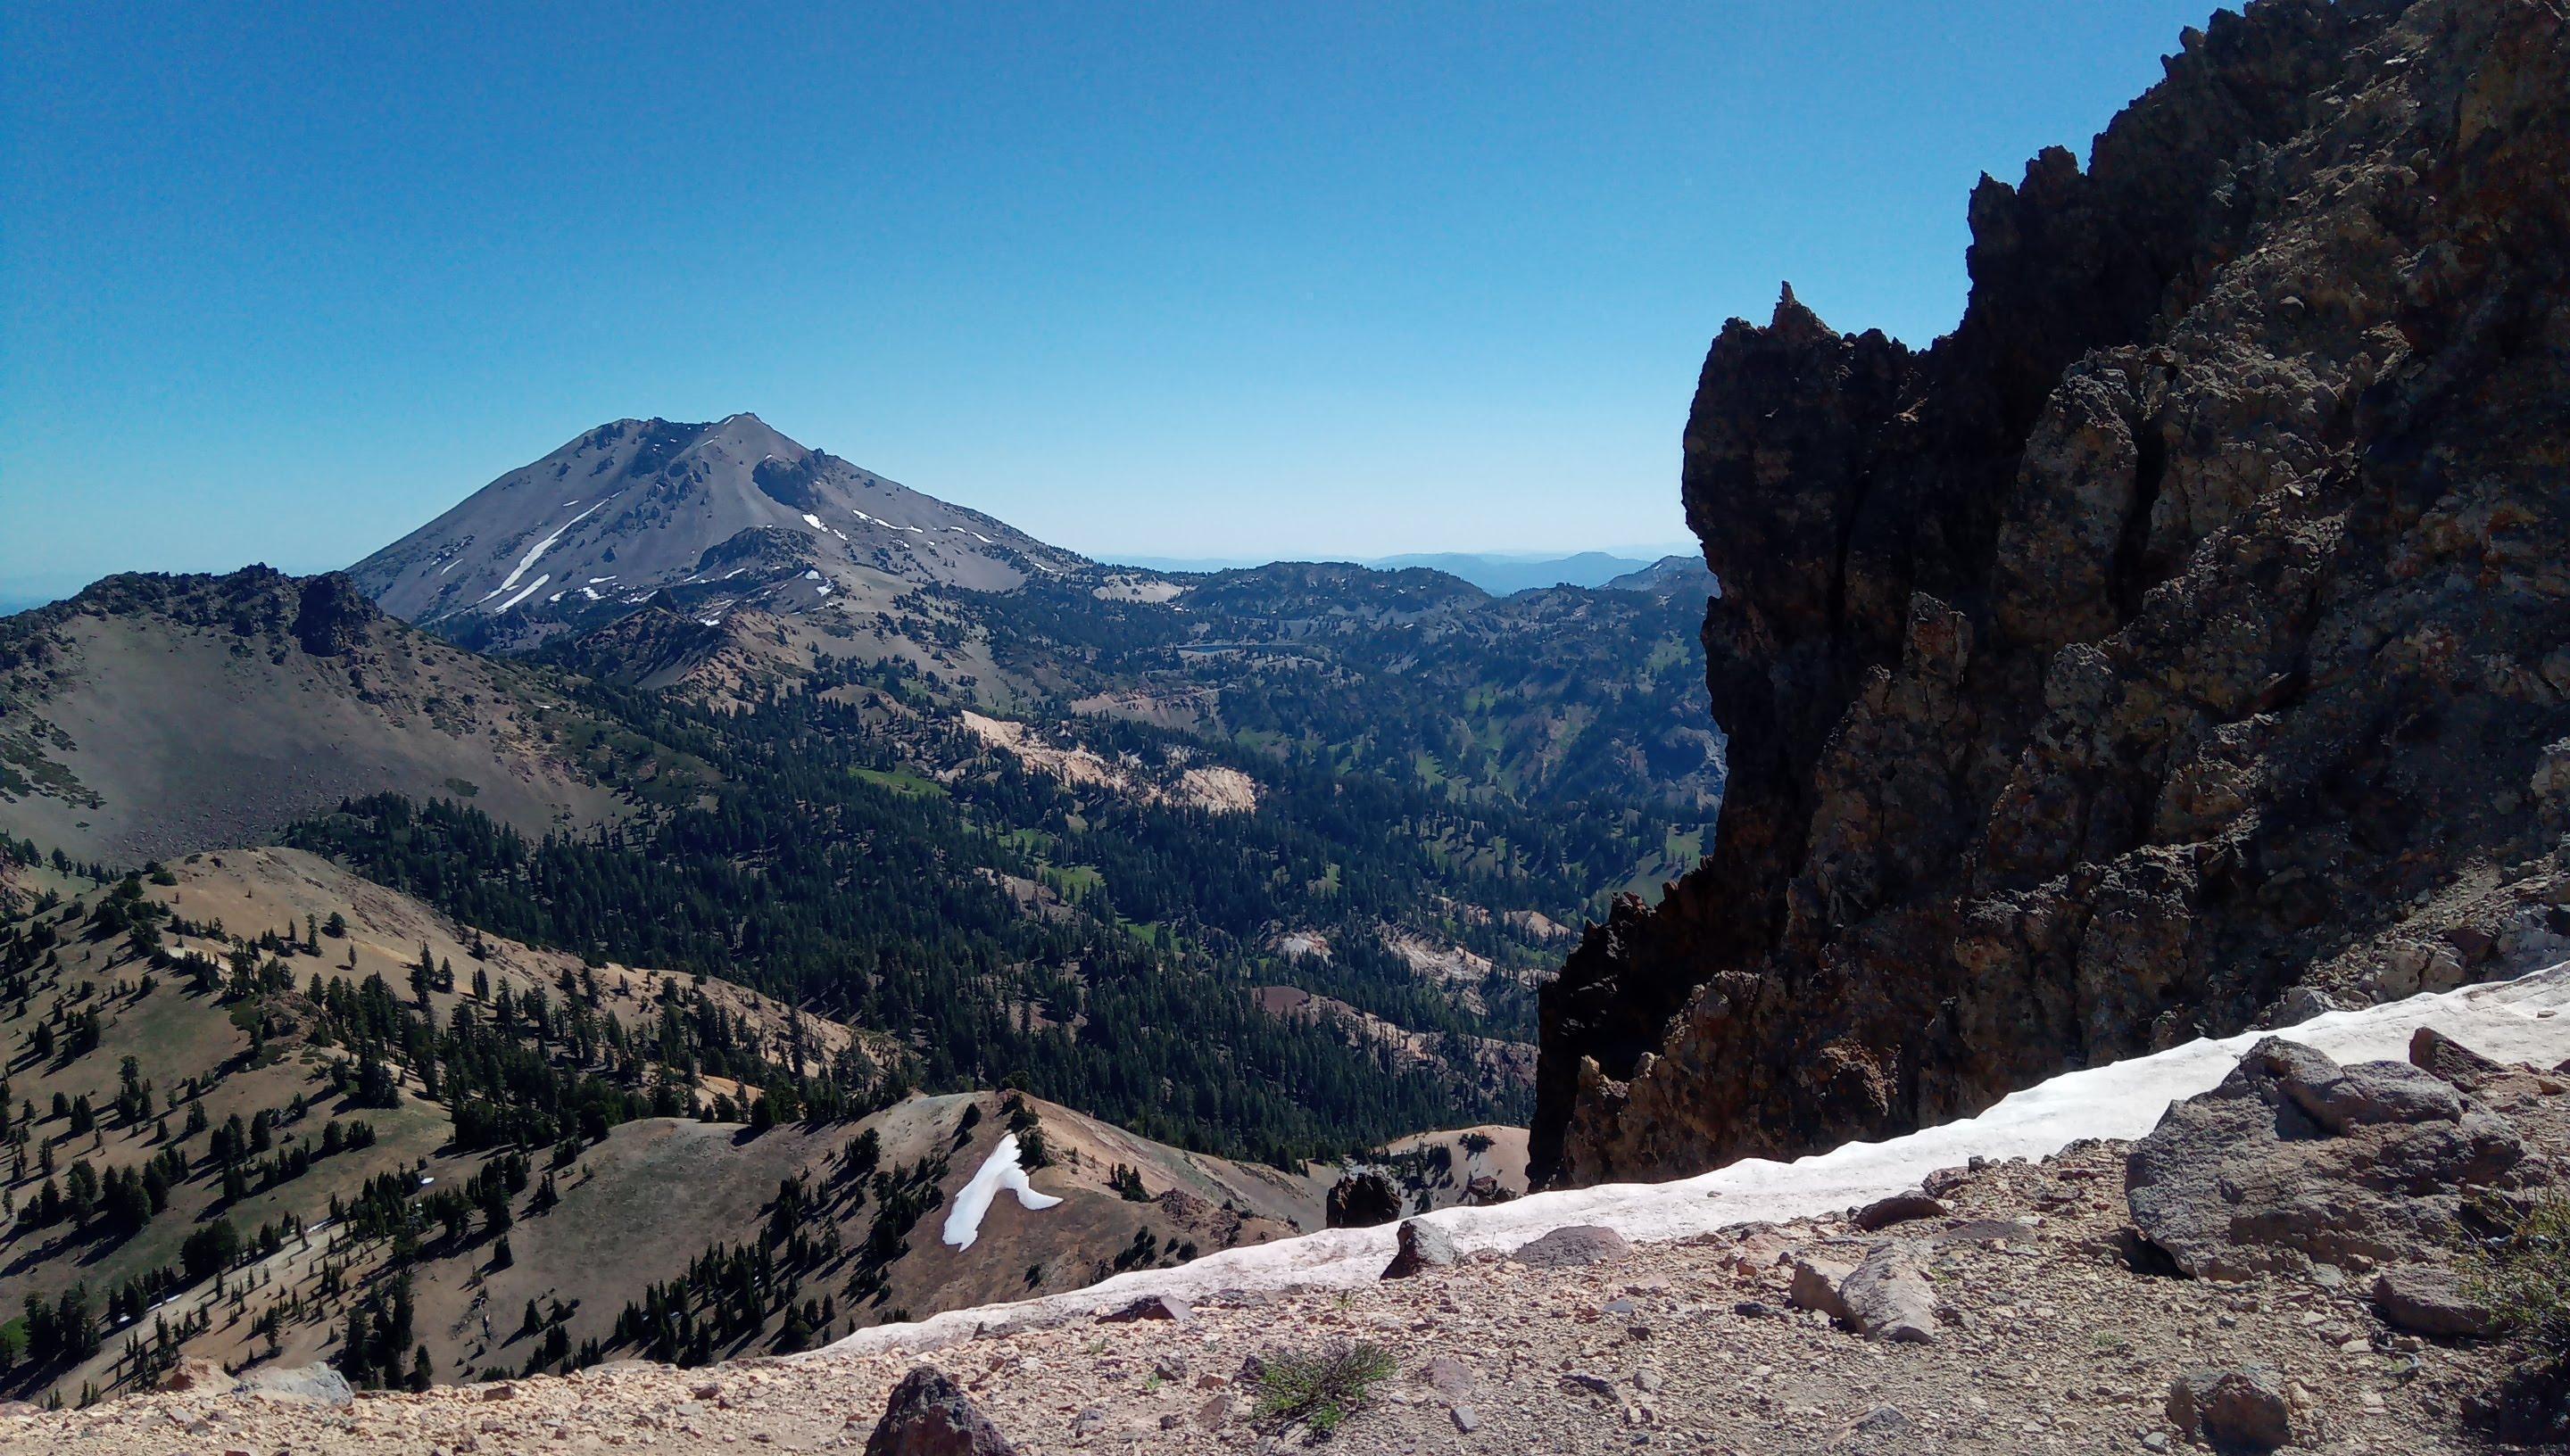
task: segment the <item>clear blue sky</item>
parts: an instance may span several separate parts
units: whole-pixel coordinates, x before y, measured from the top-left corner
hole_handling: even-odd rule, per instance
[[[1080,550],[1196,555],[1369,555],[1419,549],[1561,549],[1684,539],[1675,500],[1679,431],[1704,346],[1728,315],[1766,316],[1782,278],[1839,328],[1878,326],[1923,344],[1959,316],[1965,192],[1982,170],[2013,180],[2040,145],[2086,142],[2158,69],[2207,0],[1489,5],[123,5],[13,0],[0,27],[0,590],[71,585],[112,569],[341,565],[594,424],[629,415],[702,420],[751,409],[791,436]]]

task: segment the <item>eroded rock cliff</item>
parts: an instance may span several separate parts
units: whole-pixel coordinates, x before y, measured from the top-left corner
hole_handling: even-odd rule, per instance
[[[1733,320],[1710,349],[1685,435],[1683,502],[1723,589],[1704,626],[1714,716],[1730,734],[1730,782],[1714,855],[1653,908],[1621,902],[1545,989],[1534,1170],[1557,1184],[1684,1175],[1747,1154],[1787,1155],[1969,1113],[2052,1073],[2349,999],[2495,974],[2565,950],[2570,763],[2570,21],[2552,0],[2265,0],[2186,36],[2164,79],[2096,139],[2089,168],[2048,150],[2014,188],[1985,178],[1971,197],[1970,302],[1957,331],[1921,353],[1877,333],[1839,335],[1787,292],[1766,328]]]

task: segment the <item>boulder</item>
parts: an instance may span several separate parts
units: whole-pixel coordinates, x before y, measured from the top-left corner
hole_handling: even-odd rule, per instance
[[[2464,1195],[2476,1188],[2513,1188],[2541,1174],[2512,1126],[2468,1102],[2452,1085],[2413,1065],[2382,1062],[2344,1067],[2309,1047],[2271,1036],[2252,1048],[2217,1089],[2174,1105],[2127,1157],[2126,1191],[2135,1229],[2186,1274],[2239,1280],[2263,1273],[2306,1274],[2314,1262],[2353,1267],[2421,1261],[2451,1244]]]
[[[2511,1069],[2474,1051],[2431,1027],[2422,1026],[2413,1031],[2408,1050],[2410,1064],[2466,1093],[2475,1093]]]
[[[1841,1284],[1854,1271],[1854,1266],[1799,1255],[1794,1261],[1787,1300],[1796,1307],[1820,1311],[1836,1318],[1847,1319],[1849,1311],[1841,1296]]]
[[[864,1445],[865,1456],[1016,1456],[1017,1448],[1008,1441],[949,1376],[923,1364],[910,1370],[893,1390],[888,1407]]]
[[[275,1401],[345,1406],[353,1403],[354,1393],[348,1383],[334,1367],[323,1364],[290,1368],[255,1368],[240,1375],[233,1388],[235,1393]]]
[[[1623,1257],[1631,1252],[1631,1246],[1614,1230],[1600,1226],[1567,1226],[1550,1231],[1509,1254],[1510,1261],[1535,1268],[1564,1268],[1591,1265]]]
[[[2165,1409],[2168,1417],[2189,1440],[2205,1442],[2221,1450],[2270,1451],[2292,1440],[2291,1415],[2283,1378],[2277,1370],[2260,1364],[2230,1368],[2204,1367],[2186,1371],[2173,1380]]]
[[[2490,1309],[2467,1291],[2462,1274],[2447,1266],[2411,1265],[2386,1269],[2377,1275],[2372,1292],[2374,1302],[2387,1322],[2406,1331],[2440,1338],[2485,1336],[2493,1331]]]
[[[1932,1285],[1906,1249],[1895,1243],[1875,1247],[1858,1267],[1839,1281],[1838,1293],[1845,1318],[1869,1338],[1908,1343],[1929,1343],[1936,1339],[1936,1299]]]
[[[1428,1269],[1451,1267],[1458,1262],[1459,1255],[1452,1238],[1443,1228],[1420,1219],[1410,1219],[1402,1223],[1398,1232],[1398,1249],[1394,1258],[1383,1272],[1381,1277],[1388,1279],[1412,1276]]]
[[[1909,1191],[1880,1199],[1858,1210],[1851,1220],[1857,1229],[1867,1232],[1876,1232],[1900,1223],[1948,1216],[1952,1211],[1947,1204],[1922,1191]]]

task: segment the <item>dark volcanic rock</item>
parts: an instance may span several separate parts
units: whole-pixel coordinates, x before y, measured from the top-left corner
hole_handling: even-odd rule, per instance
[[[1623,899],[1544,989],[1531,1173],[1552,1185],[1687,1175],[1743,1155],[1788,1156],[1970,1113],[2053,1073],[2249,1026],[2301,982],[2386,994],[2514,970],[2506,932],[2451,936],[2468,911],[2425,903],[2467,861],[2545,874],[2570,804],[2570,487],[2559,465],[2570,442],[2570,48],[2559,8],[2530,3],[2263,0],[2188,35],[2162,81],[2097,138],[2089,169],[2052,150],[2013,187],[1984,179],[1969,202],[1971,298],[1958,329],[1927,350],[1831,329],[1787,292],[1768,326],[1728,323],[1707,356],[1684,439],[1683,503],[1722,586],[1704,625],[1713,716],[1731,736],[1715,853],[1654,909]]]
[[[1404,1217],[1404,1200],[1400,1188],[1387,1174],[1374,1170],[1363,1170],[1344,1176],[1333,1185],[1326,1196],[1325,1211],[1327,1226],[1331,1228],[1375,1227]]]
[[[1944,1217],[1952,1212],[1946,1204],[1919,1190],[1889,1196],[1864,1206],[1853,1215],[1851,1222],[1861,1231],[1874,1232],[1902,1223],[1925,1219]]]
[[[2508,1071],[2506,1067],[2477,1053],[2430,1027],[2420,1026],[2413,1032],[2408,1052],[2410,1063],[2462,1092],[2475,1092]]]
[[[893,1390],[888,1408],[866,1442],[864,1456],[1015,1456],[1016,1450],[950,1377],[928,1365],[914,1367]]]
[[[2383,1062],[2342,1067],[2315,1050],[2271,1036],[2251,1049],[2217,1089],[2174,1105],[2128,1156],[2126,1190],[2135,1228],[2188,1274],[2221,1278],[2307,1271],[2313,1263],[2363,1266],[2425,1259],[2456,1243],[2465,1194],[2474,1189],[2505,1189],[2550,1177],[2506,1120],[2465,1103],[2450,1087],[2405,1064]]]
[[[1154,1321],[1191,1323],[1194,1318],[1192,1304],[1183,1297],[1165,1294],[1145,1295],[1119,1308],[1099,1315],[1097,1323],[1124,1323]]]
[[[2284,1445],[2292,1439],[2290,1411],[2282,1377],[2273,1367],[2254,1365],[2238,1368],[2202,1368],[2186,1372],[2173,1381],[2166,1408],[2168,1417],[2189,1440],[2202,1440],[2220,1450],[2269,1451]]]
[[[344,654],[367,641],[368,625],[381,614],[344,573],[333,572],[308,579],[302,587],[293,631],[303,650],[315,656],[328,657]]]

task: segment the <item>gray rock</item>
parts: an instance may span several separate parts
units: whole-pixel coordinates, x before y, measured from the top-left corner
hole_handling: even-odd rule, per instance
[[[1471,1394],[1475,1380],[1469,1367],[1452,1356],[1440,1355],[1431,1358],[1420,1369],[1417,1378],[1450,1400],[1460,1400]]]
[[[2274,1023],[2279,1026],[2294,1026],[2329,1012],[2345,1009],[2343,1003],[2334,995],[2310,986],[2296,986],[2287,991],[2277,1006]]]
[[[1854,1266],[1803,1256],[1796,1256],[1787,1300],[1796,1307],[1820,1311],[1836,1318],[1847,1318],[1849,1311],[1841,1296],[1841,1284],[1854,1271]]]
[[[2251,1365],[2232,1368],[2201,1367],[2181,1373],[2172,1383],[2165,1410],[2169,1419],[2189,1440],[2199,1440],[2220,1448],[2256,1451],[2274,1450],[2292,1440],[2291,1416],[2282,1375],[2270,1366]]]
[[[1936,1338],[1936,1298],[1932,1285],[1906,1250],[1894,1243],[1871,1250],[1865,1260],[1840,1282],[1838,1293],[1846,1318],[1870,1338],[1909,1343],[1932,1343]]]
[[[1451,1235],[1439,1226],[1414,1218],[1403,1222],[1398,1231],[1398,1251],[1380,1277],[1388,1279],[1413,1276],[1427,1269],[1453,1267],[1460,1257]]]
[[[2464,1113],[2462,1098],[2454,1088],[2425,1071],[2405,1063],[2373,1062],[2328,1068],[2328,1074],[2311,1077],[2310,1060],[2328,1061],[2314,1051],[2309,1058],[2299,1060],[2281,1082],[2284,1092],[2326,1129],[2342,1135],[2358,1126],[2459,1121]]]
[[[2472,1188],[2512,1186],[2527,1151],[2506,1122],[2465,1104],[2451,1086],[2412,1066],[2382,1062],[2343,1068],[2315,1050],[2271,1036],[2251,1049],[2217,1089],[2174,1105],[2127,1157],[2126,1192],[2136,1230],[2188,1274],[2237,1280],[2264,1273],[2303,1274],[2315,1261],[2344,1267],[2414,1262],[2452,1242],[2463,1195]]]
[[[2372,1291],[2374,1303],[2388,1322],[2405,1331],[2437,1337],[2479,1337],[2492,1333],[2492,1315],[2487,1306],[2467,1292],[2462,1275],[2446,1266],[2412,1265],[2383,1270],[2377,1276]]]
[[[1960,1221],[1928,1235],[1929,1243],[1940,1247],[1953,1244],[2027,1243],[2040,1237],[2035,1227],[2015,1220],[1980,1218]]]
[[[1611,1401],[1619,1399],[1614,1382],[1607,1377],[1590,1372],[1572,1371],[1561,1376],[1561,1383],[1564,1387]]]
[[[1075,1415],[1071,1425],[1071,1432],[1074,1437],[1083,1437],[1091,1435],[1105,1428],[1111,1420],[1105,1407],[1093,1405],[1082,1409]]]
[[[255,1368],[242,1374],[233,1388],[235,1393],[268,1400],[301,1402],[333,1406],[345,1406],[353,1403],[354,1393],[346,1380],[332,1366],[321,1364],[294,1368]]]
[[[1881,1199],[1860,1209],[1853,1217],[1854,1226],[1865,1232],[1876,1232],[1900,1223],[1947,1216],[1952,1212],[1949,1206],[1922,1191],[1910,1191]]]
[[[1016,1450],[952,1379],[931,1366],[921,1365],[910,1370],[894,1388],[886,1410],[866,1442],[864,1456],[1015,1456]]]
[[[1468,1434],[1478,1431],[1483,1423],[1472,1405],[1459,1403],[1451,1408],[1450,1415],[1453,1422],[1459,1432]]]
[[[1568,1226],[1550,1231],[1516,1250],[1508,1257],[1514,1262],[1536,1268],[1565,1268],[1591,1265],[1623,1257],[1631,1253],[1631,1246],[1616,1231],[1600,1226]]]

